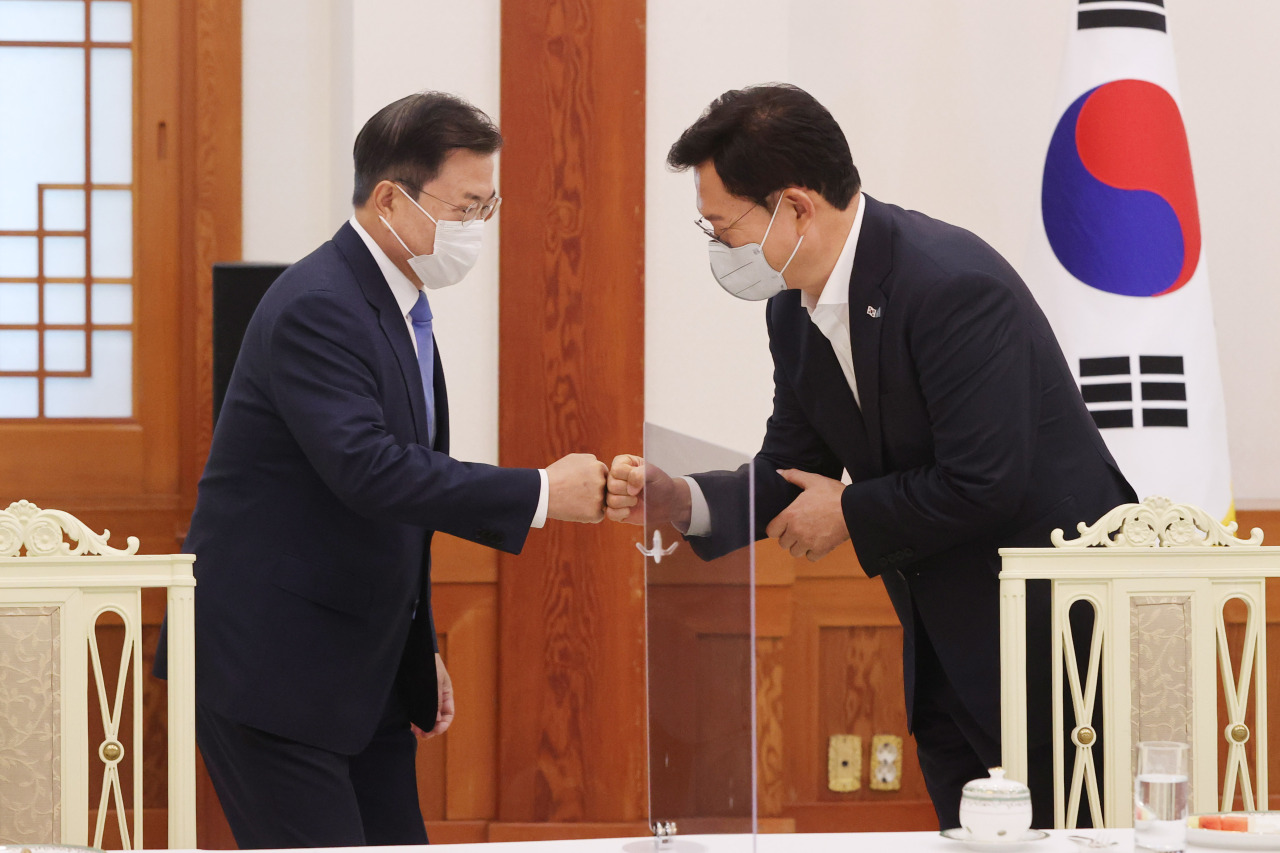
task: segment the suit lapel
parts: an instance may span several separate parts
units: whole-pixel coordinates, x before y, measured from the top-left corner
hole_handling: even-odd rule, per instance
[[[795,318],[794,327],[799,330],[798,351],[794,365],[796,395],[810,411],[813,424],[834,453],[847,467],[855,481],[871,476],[866,464],[869,454],[869,444],[862,418],[834,351],[821,331],[811,321],[797,299],[794,304]]]
[[[879,361],[881,328],[884,322],[882,315],[888,301],[882,287],[892,268],[892,234],[890,218],[886,207],[864,193],[862,198],[866,207],[855,253],[854,266],[849,285],[849,310],[851,346],[860,403],[872,465],[872,476],[881,476],[883,472],[882,439],[879,406]]]
[[[421,379],[421,374],[405,320],[385,279],[364,242],[349,223],[344,223],[332,240],[347,260],[367,301],[377,313],[379,324],[397,361],[409,401],[417,442],[426,445],[428,438],[426,419],[426,401]],[[443,384],[437,360],[437,394]]]

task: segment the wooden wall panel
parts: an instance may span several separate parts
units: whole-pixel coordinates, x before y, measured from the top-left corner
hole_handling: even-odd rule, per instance
[[[453,682],[458,715],[446,735],[420,743],[417,759],[420,802],[426,821],[464,821],[491,820],[496,816],[497,786],[497,652],[496,585],[492,583],[434,583],[433,587],[433,608],[441,650]]]
[[[446,740],[438,736],[418,743],[415,759],[419,805],[424,821],[441,821],[446,819],[446,791],[447,787]],[[437,633],[440,651],[448,668],[449,654],[448,634],[438,629]],[[484,771],[485,767],[475,767],[473,773],[478,774]],[[466,719],[464,715],[459,714],[458,720]]]
[[[692,756],[693,770],[689,775],[695,817],[747,818],[751,815],[752,773],[750,745],[752,699],[750,692],[751,645],[747,636],[705,634],[699,637],[690,657],[696,668],[697,702],[683,711],[692,714],[695,724]]]
[[[756,545],[756,726],[760,831],[816,831],[929,828],[936,825],[906,730],[901,673],[901,629],[879,581],[865,578],[849,545],[818,564],[795,560],[768,540]],[[739,553],[705,564],[681,550],[650,569],[648,616],[651,680],[661,676],[663,702],[654,707],[654,752],[684,738],[686,748],[663,754],[662,763],[671,762],[671,779],[655,776],[657,786],[673,784],[683,778],[717,780],[707,789],[723,797],[736,792],[731,780],[747,771],[740,758],[748,749],[734,733],[746,712],[739,694],[749,677],[741,641],[748,633],[746,563]],[[848,795],[827,791],[827,742],[831,734],[856,733],[864,738],[863,791]],[[871,739],[874,734],[893,734],[905,739],[904,783],[901,791],[870,791],[867,786]],[[690,807],[664,787],[665,807],[676,814],[682,829],[726,820],[724,804],[702,800]],[[733,745],[737,758],[715,754],[716,742]],[[704,707],[719,707],[714,726],[703,720]],[[711,815],[693,820],[683,814]]]
[[[784,640],[772,637],[759,637],[756,644],[757,653],[756,664],[757,681],[756,694],[758,756],[757,761],[757,784],[758,814],[762,817],[776,817],[781,815],[787,802],[788,781],[785,776],[785,715],[783,698],[786,684],[783,658]]]
[[[501,93],[504,136],[500,327],[500,457],[502,465],[540,467],[569,452],[584,451],[606,458],[641,448],[643,412],[644,105],[645,55],[643,0],[514,0],[501,5]],[[645,810],[642,579],[632,546],[635,530],[614,525],[572,526],[553,522],[532,534],[521,556],[500,559],[499,816],[503,822],[641,821]]]
[[[792,575],[790,636],[783,643],[783,789],[788,793],[780,813],[794,820],[797,832],[929,829],[937,826],[915,758],[913,741],[907,732],[901,669],[901,627],[879,579],[868,579],[859,566],[851,546],[846,544],[817,564],[788,557],[769,541],[758,546],[759,561],[775,579]],[[830,736],[850,733],[862,738],[861,789],[850,794],[829,791],[827,761]],[[872,738],[879,733],[904,738],[902,788],[896,791],[872,791],[869,786]]]
[[[820,690],[818,747],[822,747],[832,735],[855,734],[862,738],[863,748],[862,787],[857,792],[841,793],[828,790],[826,761],[816,761],[814,782],[818,793],[817,799],[822,802],[873,804],[889,799],[922,801],[928,799],[911,738],[906,735],[907,724],[903,693],[901,662],[901,629],[896,627],[853,626],[820,628],[818,683],[829,688]],[[902,787],[900,794],[874,790],[870,787],[870,772],[875,760],[871,740],[877,733],[903,737]]]

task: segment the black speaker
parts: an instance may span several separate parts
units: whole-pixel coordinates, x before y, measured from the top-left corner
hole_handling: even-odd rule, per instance
[[[234,262],[214,264],[212,270],[213,374],[213,418],[216,423],[248,323],[261,299],[274,280],[287,268],[288,264],[274,263]]]

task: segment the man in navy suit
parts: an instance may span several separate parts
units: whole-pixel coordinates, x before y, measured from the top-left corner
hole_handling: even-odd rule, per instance
[[[437,650],[431,610],[430,543],[438,531],[517,554],[531,529],[549,518],[593,522],[603,517],[605,466],[590,454],[571,454],[540,471],[462,462],[449,457],[448,392],[431,329],[429,290],[458,283],[476,261],[486,221],[497,211],[493,158],[503,140],[485,114],[453,96],[428,92],[398,100],[372,116],[355,141],[355,214],[328,242],[284,272],[266,294],[248,327],[217,425],[185,548],[196,555],[197,741],[237,841],[242,848],[427,843],[413,768],[416,738],[445,732],[455,714],[450,679]]]
[[[904,682],[908,715],[924,777],[942,829],[957,826],[961,788],[1000,763],[998,549],[1004,546],[1047,546],[1054,527],[1069,529],[1135,497],[1094,425],[1049,325],[1019,276],[991,247],[967,231],[862,194],[846,139],[830,113],[795,86],[767,85],[724,93],[672,146],[667,163],[677,170],[693,169],[714,275],[727,292],[746,299],[770,299],[766,311],[774,370],[774,406],[754,468],[754,536],[776,538],[792,555],[817,560],[850,538],[866,574],[881,577],[903,626]],[[670,520],[704,559],[719,556],[748,540],[748,469],[673,479],[633,456],[619,456],[610,468],[608,516],[638,522],[661,523]],[[1049,740],[1048,589],[1032,584],[1028,590],[1031,664],[1032,786],[1036,826],[1053,825]]]

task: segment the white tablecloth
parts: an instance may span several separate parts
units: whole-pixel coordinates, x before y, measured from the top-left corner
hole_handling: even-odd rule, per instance
[[[754,849],[750,835],[694,835],[677,837],[672,847],[656,848],[653,839],[600,839],[594,840],[452,845],[439,848],[450,853],[592,853],[725,853],[902,853],[970,853],[975,847],[943,837],[938,832],[886,832],[880,833],[765,834],[757,836]],[[1086,851],[1065,836],[1084,832],[1053,831],[1048,839],[1016,845],[987,846],[991,849],[1018,853],[1125,853],[1132,850],[1132,830],[1111,832],[1110,837],[1120,840],[1119,844],[1101,851]]]
[[[976,846],[946,838],[935,832],[786,834],[759,835],[753,848],[751,836],[735,835],[694,835],[678,837],[672,846],[657,849],[652,838],[596,839],[437,845],[440,853],[659,853],[664,850],[673,853],[880,853],[966,853],[979,849],[1011,853],[1130,853],[1133,849],[1133,830],[1053,830],[1046,839],[1018,844]],[[1069,836],[1095,836],[1100,834],[1116,843],[1105,848],[1093,849],[1069,840]],[[392,853],[425,853],[421,847],[365,848]],[[1187,851],[1211,849],[1188,845]]]

